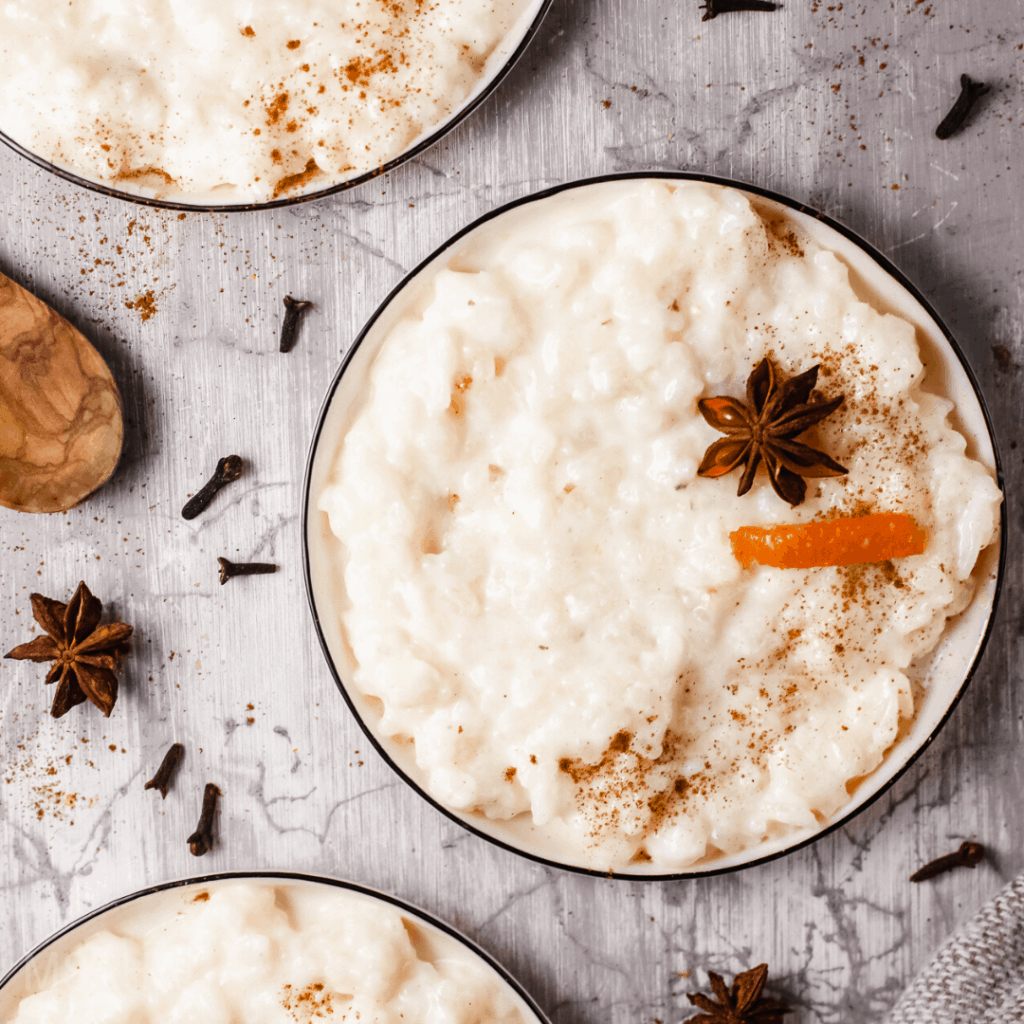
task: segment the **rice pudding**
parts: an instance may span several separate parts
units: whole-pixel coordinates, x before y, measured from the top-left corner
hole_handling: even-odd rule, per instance
[[[966,454],[949,399],[921,387],[925,373],[913,324],[860,300],[845,264],[832,252],[760,216],[743,193],[714,184],[635,180],[589,185],[523,206],[483,225],[406,289],[370,372],[371,388],[355,408],[318,507],[328,514],[344,587],[336,611],[355,666],[344,682],[380,709],[374,731],[413,746],[418,782],[454,811],[556,829],[570,862],[618,871],[633,863],[670,873],[817,827],[834,817],[912,723],[924,695],[911,678],[910,663],[935,647],[949,621],[972,602],[979,553],[997,538],[1001,495],[990,470]],[[747,377],[768,356],[788,378],[820,365],[818,392],[845,402],[801,440],[827,452],[849,473],[807,482],[807,498],[795,509],[775,495],[762,471],[741,497],[735,475],[711,480],[696,474],[707,449],[721,437],[698,412],[699,399],[725,394],[742,398]],[[745,529],[824,523],[880,513],[913,517],[928,539],[922,554],[868,564],[792,569],[740,565],[730,536]]]
[[[176,1024],[180,1022],[305,1024],[316,1020],[392,1022],[396,1024],[526,1024],[525,1005],[495,970],[462,943],[384,901],[346,889],[311,883],[231,880],[155,894],[104,915],[92,932],[38,974],[39,990],[21,1000],[10,1022],[21,1024]]]
[[[183,0],[9,0],[0,6],[0,130],[47,161],[114,188],[166,198],[194,198],[216,203],[260,202],[329,187],[391,162],[453,115],[499,71],[521,41],[540,6],[540,0],[266,0],[219,0],[214,4]]]

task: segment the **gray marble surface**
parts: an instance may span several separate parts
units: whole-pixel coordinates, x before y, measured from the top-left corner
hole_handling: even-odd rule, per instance
[[[736,14],[702,24],[697,0],[557,0],[534,46],[494,96],[444,142],[393,173],[328,200],[264,214],[201,215],[148,210],[69,187],[7,151],[0,152],[0,270],[50,302],[98,345],[124,391],[127,426],[126,454],[112,483],[69,514],[33,518],[0,508],[0,648],[30,637],[29,592],[66,599],[80,578],[137,630],[118,705],[109,721],[85,706],[53,722],[37,665],[0,661],[0,973],[62,924],[112,898],[161,880],[207,871],[273,867],[348,877],[411,900],[462,928],[511,968],[557,1024],[683,1020],[706,968],[731,973],[767,959],[775,992],[791,1001],[797,1022],[877,1022],[940,941],[1024,866],[1024,791],[1020,493],[1024,318],[1024,94],[1024,0],[788,0],[776,14]],[[820,208],[872,241],[923,289],[957,335],[979,377],[996,425],[1011,503],[1008,569],[997,623],[978,675],[937,742],[890,792],[846,827],[793,856],[729,876],[674,883],[632,883],[571,875],[528,863],[469,835],[412,794],[368,747],[335,689],[314,638],[302,585],[298,507],[306,451],[318,406],[344,350],[393,284],[451,233],[496,205],[551,184],[598,172],[685,167],[756,183]],[[242,453],[251,469],[204,517],[186,524],[177,511],[228,451]],[[970,836],[990,846],[990,861],[924,886],[908,885],[909,871]],[[964,133],[945,143],[932,135],[966,72],[993,84]],[[207,779],[224,789],[218,847],[199,862],[186,849]],[[177,787],[164,803],[141,787],[173,739],[189,746]],[[275,351],[285,293],[317,303],[291,355]],[[217,584],[217,555],[278,562],[277,575]]]

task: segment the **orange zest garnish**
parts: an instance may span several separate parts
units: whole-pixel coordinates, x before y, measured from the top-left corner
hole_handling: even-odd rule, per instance
[[[831,520],[773,527],[743,527],[729,534],[734,555],[745,568],[756,562],[763,566],[787,569],[800,569],[882,562],[924,553],[928,536],[911,515],[896,513],[878,513],[864,516],[835,518]]]

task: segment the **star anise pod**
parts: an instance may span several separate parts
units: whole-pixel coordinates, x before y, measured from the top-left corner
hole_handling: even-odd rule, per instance
[[[118,685],[116,674],[123,656],[129,649],[133,627],[120,621],[99,626],[102,603],[92,595],[85,583],[81,582],[69,603],[65,604],[36,593],[30,595],[34,619],[47,633],[15,648],[4,657],[37,662],[55,661],[44,680],[47,684],[59,682],[50,713],[57,719],[88,698],[108,717],[117,699]]]
[[[704,1012],[687,1019],[686,1024],[782,1024],[783,1015],[790,1012],[786,1004],[762,998],[762,993],[768,974],[768,964],[762,964],[736,976],[731,988],[727,987],[722,976],[709,970],[707,977],[718,1002],[700,993],[687,993],[688,1000]]]
[[[747,381],[747,404],[726,395],[700,400],[697,406],[709,425],[729,436],[714,443],[709,447],[698,470],[699,476],[720,477],[743,463],[744,469],[737,492],[740,497],[750,489],[759,465],[764,461],[774,491],[792,506],[801,504],[807,491],[802,477],[826,477],[846,474],[847,470],[823,452],[795,441],[796,437],[827,417],[843,403],[844,395],[828,401],[807,401],[817,381],[819,365],[795,377],[785,380],[767,356],[754,369]]]

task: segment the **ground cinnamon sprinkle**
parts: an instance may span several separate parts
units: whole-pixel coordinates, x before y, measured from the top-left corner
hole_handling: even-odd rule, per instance
[[[463,414],[465,407],[465,400],[462,393],[468,390],[473,382],[473,378],[469,374],[461,373],[456,375],[453,381],[450,403],[448,411],[457,418]]]
[[[315,159],[308,159],[304,171],[282,177],[276,184],[273,193],[273,198],[277,198],[284,194],[305,184],[320,174],[321,170],[316,163]]]
[[[130,310],[134,310],[138,312],[143,322],[147,321],[158,311],[154,291],[150,289],[145,292],[140,294],[133,300],[129,300],[125,302],[125,306]]]
[[[73,758],[73,753],[55,755],[49,752],[40,753],[40,743],[35,735],[12,746],[0,771],[0,782],[13,788],[2,797],[9,806],[19,802],[39,822],[48,817],[74,826],[76,809],[92,808],[98,800],[69,789],[66,781],[61,781]],[[85,762],[91,767],[96,767],[91,760]]]
[[[172,186],[176,184],[175,179],[167,172],[157,166],[146,166],[141,168],[131,169],[124,169],[118,172],[113,178],[114,182],[129,181],[135,181],[145,183],[147,179],[159,178],[165,185]]]
[[[323,982],[314,982],[300,989],[295,989],[290,985],[284,985],[284,994],[281,1000],[282,1007],[290,1013],[293,1020],[305,1024],[314,1020],[324,1019],[334,1014],[331,992],[326,992]]]
[[[288,109],[290,99],[290,95],[286,91],[278,94],[270,104],[265,105],[267,116],[266,124],[269,126],[275,126]]]
[[[650,817],[643,831],[644,836],[653,834],[669,819],[683,811],[688,793],[704,793],[705,780],[702,772],[690,778],[673,777],[681,752],[681,739],[670,730],[666,733],[660,754],[653,756],[650,747],[644,753],[633,749],[634,735],[623,729],[613,737],[599,762],[588,764],[579,759],[564,757],[559,760],[559,769],[570,777],[577,787],[577,804],[589,819],[592,838],[597,838],[603,831],[623,826],[623,814],[646,808]],[[633,859],[639,860],[650,859],[642,847]]]

